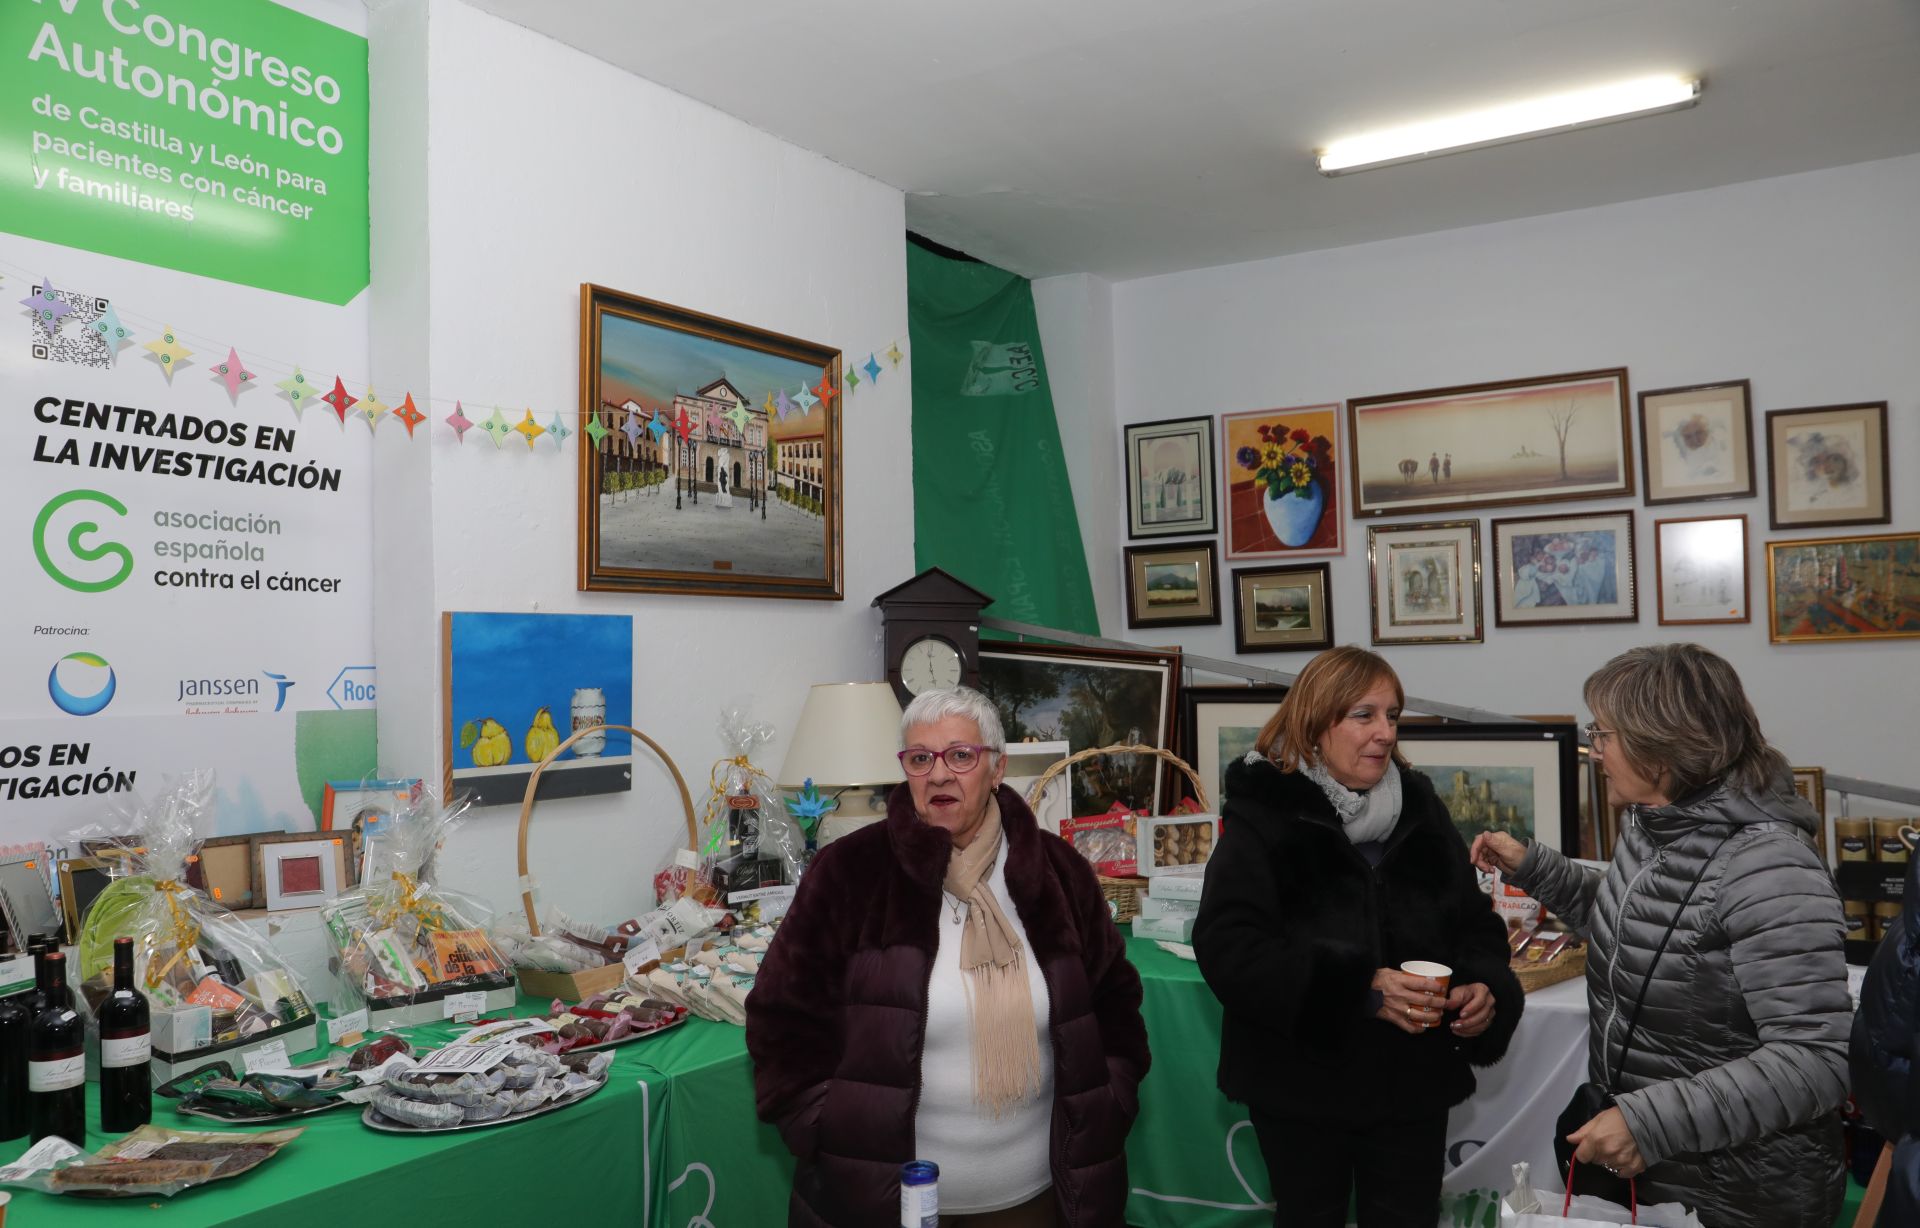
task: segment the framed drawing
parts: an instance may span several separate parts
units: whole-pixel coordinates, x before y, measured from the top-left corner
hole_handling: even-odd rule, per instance
[[[982,642],[980,690],[996,705],[1009,743],[1026,740],[1066,741],[1074,752],[1135,740],[1158,750],[1172,747],[1181,655],[1177,651],[1155,652],[1085,648],[1032,643]],[[1155,808],[1166,769],[1160,757],[1148,755],[1090,757],[1072,768],[1069,807],[1072,817],[1102,814],[1119,801],[1132,808]]]
[[[841,354],[830,348],[590,284],[581,286],[578,550],[578,588],[585,590],[829,599],[842,598]]]
[[[1334,404],[1222,414],[1223,464],[1227,487],[1227,555],[1229,559],[1304,557],[1343,554],[1340,490],[1339,405]]]
[[[1430,778],[1467,844],[1482,831],[1503,831],[1523,841],[1530,838],[1573,856],[1580,851],[1577,744],[1578,736],[1574,723],[1432,723],[1404,720],[1398,732],[1400,754]]]
[[[1767,542],[1767,568],[1769,638],[1774,643],[1825,642],[1920,637],[1920,532]]]
[[[1216,533],[1218,528],[1213,419],[1209,416],[1126,425],[1124,429],[1130,539],[1166,536]]]
[[[346,837],[314,832],[256,834],[251,838],[255,894],[269,911],[286,911],[319,906],[337,897],[348,884]]]
[[[1323,649],[1333,646],[1330,598],[1329,563],[1235,570],[1232,574],[1235,590],[1234,619],[1236,653],[1257,653]]]
[[[78,944],[86,915],[93,902],[112,883],[113,867],[109,860],[96,857],[62,858],[57,864],[60,906],[65,926],[65,941]]]
[[[1824,863],[1829,864],[1826,830],[1828,823],[1824,782],[1824,769],[1820,767],[1793,767],[1792,771],[1794,792],[1808,802],[1818,819],[1816,830],[1816,845]]]
[[[1594,498],[1633,494],[1626,368],[1611,369],[1353,399],[1347,403],[1354,515],[1361,517]]]
[[[1555,517],[1494,519],[1492,523],[1497,626],[1623,622],[1638,621],[1634,550],[1634,521],[1632,512],[1602,512]]]
[[[1747,564],[1747,517],[1743,515],[1665,519],[1654,521],[1658,623],[1662,625],[1745,623],[1750,621],[1750,589]]]
[[[1368,525],[1368,549],[1372,639],[1373,644],[1478,643],[1483,641],[1479,523],[1476,519],[1386,526]]]
[[[1216,546],[1212,540],[1125,547],[1125,568],[1128,627],[1135,628],[1219,624],[1222,620],[1218,597]]]
[[[1647,391],[1639,394],[1643,500],[1648,506],[1747,497],[1755,494],[1749,380]]]
[[[252,866],[252,835],[213,836],[201,842],[187,868],[187,884],[203,891],[214,901],[231,910],[251,909],[257,904]]]
[[[1289,688],[1281,685],[1187,687],[1181,691],[1179,753],[1191,763],[1209,791],[1209,809],[1217,813],[1225,802],[1225,774],[1228,766],[1252,750],[1261,729],[1277,711]]]
[[[453,797],[456,787],[470,793],[476,805],[519,804],[534,766],[574,733],[598,725],[633,725],[633,618],[628,615],[464,613],[443,613],[443,797]],[[553,798],[628,791],[631,784],[632,749],[629,734],[609,729],[576,742],[541,776],[539,797]]]
[[[1890,524],[1887,402],[1770,411],[1766,414],[1770,527],[1776,529]]]

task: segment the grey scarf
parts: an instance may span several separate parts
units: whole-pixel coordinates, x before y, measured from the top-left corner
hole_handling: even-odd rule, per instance
[[[1342,820],[1343,829],[1351,842],[1357,844],[1387,839],[1397,822],[1402,807],[1402,788],[1397,766],[1389,759],[1386,772],[1378,784],[1363,793],[1350,790],[1333,778],[1317,758],[1303,764],[1302,773],[1319,786]]]

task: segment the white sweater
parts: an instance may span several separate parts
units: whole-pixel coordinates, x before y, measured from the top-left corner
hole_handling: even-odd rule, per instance
[[[955,897],[943,892],[938,945],[929,986],[926,1037],[921,1066],[922,1090],[914,1125],[917,1158],[939,1164],[939,1204],[942,1215],[995,1211],[1020,1204],[1050,1185],[1050,1132],[1054,1078],[1050,1031],[1050,999],[1021,920],[1007,891],[1005,876],[1006,849],[1004,840],[989,884],[1023,949],[1036,1024],[1041,1078],[1037,1094],[1012,1106],[998,1118],[975,1102],[970,1016],[965,979],[959,965],[963,925],[955,916]]]

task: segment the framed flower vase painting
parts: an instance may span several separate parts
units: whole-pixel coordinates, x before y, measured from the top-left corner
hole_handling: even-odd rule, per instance
[[[1235,570],[1232,574],[1235,592],[1235,650],[1239,654],[1323,649],[1333,646],[1328,563]]]
[[[1337,555],[1343,553],[1340,489],[1339,408],[1336,404],[1222,414],[1223,468],[1227,476],[1227,558],[1244,559]]]
[[[1630,622],[1638,621],[1634,550],[1634,525],[1632,512],[1608,512],[1553,517],[1494,519],[1492,523],[1496,603],[1495,620],[1497,626]]]
[[[1755,493],[1749,381],[1741,380],[1713,384],[1646,391],[1639,394],[1643,499],[1647,506],[1750,497]]]
[[[1750,592],[1747,563],[1747,519],[1746,515],[1655,520],[1654,525],[1658,620],[1660,625],[1743,623],[1750,622]]]
[[[1920,533],[1768,541],[1767,554],[1769,639],[1775,643],[1829,642],[1920,637]]]
[[[1353,506],[1355,518],[1567,500],[1585,500],[1633,493],[1626,369],[1619,368],[1352,399],[1347,403]]]
[[[1133,628],[1187,625],[1217,625],[1222,621],[1217,590],[1217,560],[1214,541],[1206,541],[1126,548],[1127,622]]]
[[[1770,411],[1766,416],[1770,525],[1774,529],[1890,524],[1887,402]]]
[[[1478,643],[1483,640],[1479,522],[1475,519],[1386,526],[1368,525],[1369,590],[1372,615],[1372,642],[1376,645],[1403,644]]]
[[[1215,533],[1217,529],[1214,422],[1209,416],[1126,425],[1124,429],[1126,474],[1128,493],[1128,534],[1131,539]]]

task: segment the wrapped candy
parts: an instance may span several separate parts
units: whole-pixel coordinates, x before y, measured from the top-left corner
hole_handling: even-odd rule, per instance
[[[772,778],[753,763],[752,756],[775,737],[774,726],[752,720],[748,703],[738,700],[723,709],[716,732],[731,754],[715,762],[702,806],[701,842],[690,857],[683,851],[655,877],[656,892],[663,906],[688,895],[705,904],[723,905],[730,893],[796,883],[806,861],[806,839],[799,825],[788,814],[783,795]]]

